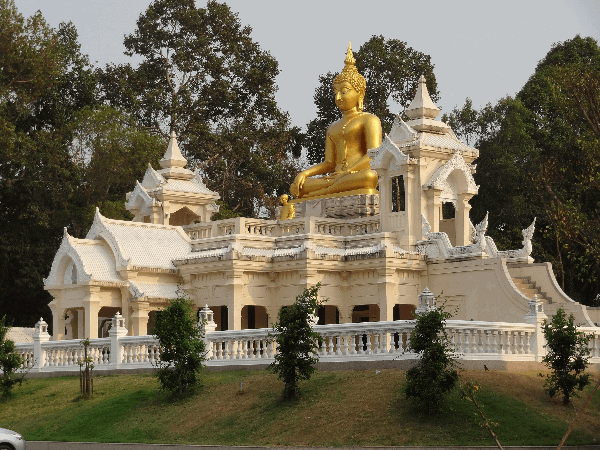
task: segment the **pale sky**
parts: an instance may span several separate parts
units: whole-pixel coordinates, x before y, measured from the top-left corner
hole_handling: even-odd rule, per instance
[[[291,2],[280,0],[231,0],[226,2],[238,14],[242,24],[251,26],[253,39],[278,60],[281,72],[277,79],[279,88],[277,99],[281,108],[290,113],[294,124],[302,127],[317,114],[312,98],[321,73],[342,70],[348,40],[356,50],[374,34],[401,40],[416,50],[431,55],[441,97],[438,105],[445,113],[471,96],[476,107],[495,102],[501,97],[517,93],[533,72],[538,61],[544,57],[554,43],[573,38],[577,33],[583,37],[590,36],[600,42],[600,0],[576,0],[434,1],[373,0],[369,1],[306,0]],[[149,4],[151,0],[15,0],[20,12],[27,17],[39,9],[51,26],[57,27],[61,21],[72,21],[78,30],[83,53],[88,54],[92,62],[101,67],[110,62],[123,63],[130,59],[124,55],[123,36],[134,31],[137,19]],[[196,0],[197,7],[203,6],[205,1]]]

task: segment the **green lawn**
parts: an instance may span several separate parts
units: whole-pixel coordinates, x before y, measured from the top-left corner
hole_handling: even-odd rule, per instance
[[[453,392],[443,413],[432,417],[423,416],[408,407],[402,397],[403,371],[383,370],[379,373],[368,371],[318,372],[311,380],[301,384],[302,396],[296,401],[286,404],[279,399],[283,384],[267,371],[205,372],[203,387],[191,398],[173,403],[160,391],[157,381],[150,374],[95,376],[93,399],[79,400],[79,377],[33,379],[16,388],[12,398],[0,404],[0,426],[16,430],[29,440],[128,442],[241,445],[369,446],[376,445],[495,445],[486,430],[479,426],[479,420],[471,403],[459,400],[457,392]],[[489,418],[498,424],[495,428],[502,445],[557,445],[584,399],[575,399],[575,406],[563,407],[559,399],[551,399],[542,391],[543,380],[534,373],[464,371],[460,376],[466,380],[476,380],[481,387],[477,396]],[[596,395],[568,441],[568,445],[600,444],[600,395]],[[240,381],[244,389],[240,394]]]

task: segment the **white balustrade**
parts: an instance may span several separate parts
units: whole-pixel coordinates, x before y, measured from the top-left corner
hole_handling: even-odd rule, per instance
[[[494,358],[517,360],[533,360],[535,356],[531,350],[531,340],[535,330],[535,325],[517,323],[483,322],[448,320],[446,330],[454,352],[464,359],[487,359]]]
[[[190,228],[187,232],[191,240],[203,239],[212,237],[212,225],[204,225],[198,227]]]
[[[584,332],[587,337],[589,337],[588,347],[590,350],[590,361],[594,363],[600,363],[600,327],[579,327],[578,330]]]
[[[416,359],[418,354],[409,352],[411,334],[415,325],[415,320],[403,321],[351,323],[332,325],[315,325],[314,330],[320,337],[316,354],[322,362],[366,361],[373,360]],[[449,320],[446,324],[446,331],[451,347],[459,359],[470,360],[535,361],[535,346],[532,345],[536,329],[536,325],[523,323],[500,323]],[[247,330],[207,332],[204,338],[207,348],[212,350],[208,366],[269,364],[273,361],[277,351],[274,331],[269,328]],[[159,341],[152,336],[126,336],[114,334],[111,338],[92,339],[88,348],[88,355],[93,361],[96,370],[119,368],[150,368],[159,360]],[[45,360],[37,362],[38,355],[34,354],[35,346],[31,343],[16,344],[17,351],[25,360],[24,367],[34,371],[46,371],[79,370],[78,362],[84,359],[84,349],[80,340],[46,341],[41,343],[41,351]],[[578,329],[590,337],[591,362],[600,364],[600,327],[583,327]],[[120,361],[111,360],[111,349],[117,349],[122,356]]]
[[[345,224],[340,221],[335,222],[333,221],[324,221],[320,220],[320,221],[315,222],[315,233],[320,234],[336,236],[343,236],[345,229]]]

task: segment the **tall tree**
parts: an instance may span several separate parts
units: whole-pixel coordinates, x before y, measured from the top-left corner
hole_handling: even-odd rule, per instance
[[[367,85],[364,103],[364,109],[378,116],[385,132],[389,132],[395,116],[399,111],[390,111],[390,103],[395,102],[405,108],[411,103],[416,91],[420,74],[426,77],[428,90],[433,101],[439,101],[439,94],[430,56],[417,51],[404,42],[394,39],[386,39],[382,36],[373,36],[354,53],[357,68],[367,81]],[[325,136],[327,126],[338,119],[341,114],[336,106],[332,92],[332,82],[339,72],[329,72],[319,77],[319,85],[315,91],[314,100],[317,107],[317,117],[308,123],[306,137],[304,141],[309,161],[313,164],[321,162],[324,154]],[[338,62],[332,62],[342,67],[343,58]]]
[[[235,212],[256,216],[264,206],[274,210],[273,198],[287,190],[295,171],[291,151],[299,152],[299,130],[291,127],[288,115],[278,109],[274,96],[276,89],[275,78],[279,71],[276,60],[251,39],[251,27],[242,25],[237,15],[225,4],[209,0],[205,8],[196,8],[194,0],[155,0],[138,19],[136,31],[125,38],[126,55],[139,55],[143,61],[135,68],[130,65],[108,66],[101,74],[105,98],[113,105],[126,108],[143,126],[167,136],[172,129],[180,135],[180,146],[193,164],[202,167],[207,185],[218,192]]]
[[[535,259],[552,262],[557,278],[565,291],[573,298],[587,304],[594,304],[600,289],[600,213],[598,207],[600,197],[600,48],[593,38],[576,38],[554,45],[516,97],[501,99],[495,107],[488,105],[480,111],[474,111],[468,100],[462,109],[456,108],[445,118],[462,137],[474,136],[480,152],[476,177],[481,183],[479,195],[473,199],[473,213],[479,216],[490,210],[489,233],[496,238],[500,247],[517,247],[520,241],[520,230],[528,225],[534,216],[538,217],[534,254]]]
[[[0,219],[2,226],[0,237],[0,313],[19,326],[32,326],[40,316],[49,317],[51,312],[47,306],[52,297],[43,289],[43,278],[48,274],[65,226],[77,237],[83,237],[91,222],[94,206],[100,206],[109,217],[124,218],[124,195],[143,174],[147,163],[156,160],[167,144],[139,130],[129,116],[109,108],[101,107],[97,99],[95,75],[87,57],[80,52],[76,31],[72,24],[61,24],[58,30],[49,27],[39,12],[26,20],[17,10],[12,0],[0,0],[0,151]]]
[[[67,34],[68,24],[57,31],[47,26],[39,12],[26,20],[17,10],[12,0],[0,0],[1,27],[0,32],[0,190],[0,218],[2,225],[0,236],[0,312],[18,325],[32,325],[40,315],[49,316],[47,304],[51,298],[43,289],[42,279],[47,273],[58,244],[61,229],[67,222],[68,201],[73,191],[71,183],[73,176],[64,144],[68,137],[62,131],[53,127],[45,111],[55,109],[59,101],[64,102],[63,108],[69,107],[68,98],[58,99],[49,94],[58,90],[58,86],[69,71],[66,55],[72,50],[78,52],[75,34]]]

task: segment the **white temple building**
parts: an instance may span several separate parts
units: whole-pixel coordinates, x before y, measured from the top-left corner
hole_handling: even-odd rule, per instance
[[[550,263],[535,263],[530,256],[534,223],[523,231],[523,248],[513,251],[499,252],[491,238],[485,235],[488,217],[470,218],[470,200],[479,191],[473,177],[478,150],[462,143],[447,125],[435,119],[440,111],[430,99],[422,76],[415,98],[405,113],[411,119],[405,123],[398,115],[392,129],[379,148],[368,150],[372,169],[379,174],[379,195],[308,200],[293,220],[270,220],[243,218],[211,221],[219,195],[206,188],[199,173],[185,169],[187,162],[179,150],[174,132],[158,171],[149,166],[143,178],[127,196],[127,208],[136,216],[132,221],[111,220],[96,212],[95,220],[85,239],[77,239],[65,234],[44,287],[52,294],[53,339],[105,337],[113,315],[121,312],[130,335],[151,334],[156,313],[183,289],[200,310],[206,303],[214,313],[217,330],[263,328],[276,321],[279,308],[290,304],[305,288],[321,283],[320,297],[329,299],[319,312],[319,324],[410,319],[418,303],[418,296],[427,286],[454,315],[454,319],[502,322],[522,322],[529,301],[536,293],[549,316],[561,306],[582,325],[600,324],[600,308],[590,308],[575,302],[562,291],[554,277]]]

